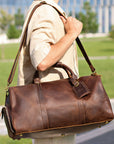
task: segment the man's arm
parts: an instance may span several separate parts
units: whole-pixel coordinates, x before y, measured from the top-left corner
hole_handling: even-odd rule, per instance
[[[45,71],[46,69],[50,67],[61,59],[62,57],[72,44],[74,41],[78,36],[81,32],[83,25],[81,22],[74,18],[70,17],[66,19],[65,18],[61,16],[61,19],[64,25],[64,27],[66,32],[65,36],[60,39],[56,44],[52,45],[51,44],[51,49],[49,53],[44,59],[37,67],[37,69],[41,71]]]

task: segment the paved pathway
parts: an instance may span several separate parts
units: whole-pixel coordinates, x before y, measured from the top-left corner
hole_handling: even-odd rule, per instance
[[[0,135],[6,135],[7,134],[7,130],[3,119],[1,118],[1,114],[0,115]],[[1,112],[2,106],[0,106],[0,112]]]
[[[109,59],[114,60],[114,56],[90,56],[88,57],[92,60],[105,60]],[[14,59],[2,59],[4,60],[0,60],[0,63],[13,62],[14,62]],[[84,57],[79,57],[78,60],[84,60]]]
[[[84,133],[77,135],[77,140],[76,144],[114,144],[114,119],[112,122],[107,125],[100,128],[98,128],[94,130]],[[111,102],[113,110],[114,112],[114,99],[112,100],[111,101]]]
[[[114,121],[111,122],[111,123],[101,128],[96,129],[91,131],[84,134],[81,134],[77,136],[77,143],[75,144],[114,144]]]
[[[20,38],[16,39],[8,39],[5,33],[4,34],[0,34],[0,44],[4,44],[15,43],[19,43],[20,42]],[[108,36],[108,34],[104,33],[89,33],[85,34],[82,34],[78,37],[81,38],[86,38],[84,37],[88,38],[91,38],[104,37]]]
[[[90,56],[88,57],[92,60],[105,60],[109,59],[113,60],[114,58],[114,56]],[[84,57],[80,57],[77,59],[81,60],[84,60]]]

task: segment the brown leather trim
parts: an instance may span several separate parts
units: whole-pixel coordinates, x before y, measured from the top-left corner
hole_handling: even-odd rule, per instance
[[[77,127],[89,125],[98,124],[98,128],[100,125],[100,124],[104,123],[104,124],[108,122],[112,121],[112,119],[108,119],[108,120],[97,122],[87,123],[85,124],[75,125],[63,127],[51,128],[42,130],[30,131],[19,133],[14,134],[16,135],[20,135],[25,133],[29,133],[40,132],[52,130],[62,129],[67,128],[74,127],[78,126]]]
[[[42,116],[43,127],[44,129],[48,129],[49,127],[49,123],[48,116],[45,104],[42,102],[45,100],[43,96],[42,87],[40,83],[38,85],[38,90],[39,100],[41,108],[41,112]]]
[[[6,107],[3,107],[2,112],[4,116],[5,121],[8,128],[8,131],[9,135],[13,135],[15,133],[12,127],[12,126],[8,112]]]

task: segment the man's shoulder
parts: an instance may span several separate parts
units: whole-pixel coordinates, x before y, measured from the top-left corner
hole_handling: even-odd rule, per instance
[[[59,19],[59,14],[57,10],[52,6],[47,4],[44,4],[42,5],[36,9],[36,10],[33,15],[32,19],[40,20],[44,20],[47,19],[51,21],[55,21],[55,20]]]
[[[41,6],[37,8],[37,11],[45,15],[50,15],[51,17],[54,12],[54,14],[58,14],[58,10],[52,6],[48,4],[45,4],[41,5]]]
[[[52,1],[44,0],[46,2],[44,3],[36,9],[37,13],[36,11],[37,15],[39,11],[40,14],[46,15],[49,15],[51,17],[54,13],[56,15],[63,14],[64,15],[65,14],[63,10],[59,5]],[[40,3],[40,2],[36,0],[36,1],[33,2],[30,9],[32,9],[37,5]]]

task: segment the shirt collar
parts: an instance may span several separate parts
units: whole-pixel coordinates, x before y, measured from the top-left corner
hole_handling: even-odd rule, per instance
[[[40,2],[44,1],[48,4],[56,8],[60,13],[66,17],[67,17],[64,11],[57,3],[52,0],[33,0],[35,1],[39,1]]]

